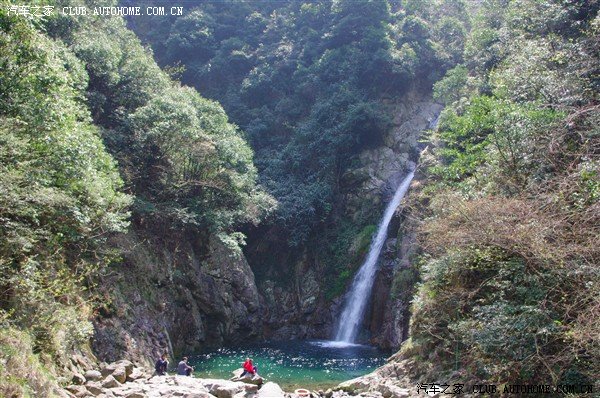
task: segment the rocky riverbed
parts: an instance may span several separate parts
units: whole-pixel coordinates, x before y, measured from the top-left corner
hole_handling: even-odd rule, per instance
[[[378,372],[340,384],[336,389],[313,391],[306,395],[302,395],[295,392],[285,392],[275,383],[266,381],[261,378],[245,378],[241,379],[234,377],[230,380],[218,379],[208,379],[193,377],[168,375],[164,376],[153,376],[149,370],[134,366],[130,361],[123,360],[109,364],[102,364],[99,369],[88,370],[84,374],[76,373],[71,380],[72,384],[66,387],[62,393],[62,398],[160,398],[167,397],[200,398],[298,398],[302,397],[321,398],[339,398],[353,396],[369,397],[402,398],[410,396],[409,390],[401,388],[383,377]]]

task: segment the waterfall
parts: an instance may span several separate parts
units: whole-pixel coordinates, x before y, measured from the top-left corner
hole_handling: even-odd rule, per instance
[[[379,224],[377,232],[370,245],[369,251],[367,256],[353,280],[350,290],[346,296],[345,306],[339,321],[335,340],[339,342],[354,343],[360,328],[365,309],[370,296],[373,285],[377,262],[383,245],[387,237],[387,229],[395,211],[400,202],[405,195],[414,176],[414,169],[406,176],[397,189],[392,199],[386,208],[382,219]]]

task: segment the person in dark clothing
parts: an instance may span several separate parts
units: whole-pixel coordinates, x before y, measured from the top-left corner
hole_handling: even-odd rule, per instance
[[[243,378],[246,374],[253,376],[257,373],[257,368],[253,363],[251,358],[246,358],[246,359],[242,366],[243,368],[243,372],[239,378]]]
[[[156,362],[155,367],[156,375],[163,376],[161,375],[166,375],[168,366],[167,354],[163,354],[160,359]]]
[[[188,359],[187,357],[183,357],[181,361],[179,363],[177,367],[177,374],[179,375],[190,376],[191,374],[194,369],[193,367],[188,365]]]

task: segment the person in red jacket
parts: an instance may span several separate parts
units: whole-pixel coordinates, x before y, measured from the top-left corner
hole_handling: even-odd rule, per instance
[[[243,372],[239,378],[243,378],[246,374],[253,376],[257,373],[257,368],[253,363],[251,358],[246,358],[246,359],[242,366],[243,368]]]

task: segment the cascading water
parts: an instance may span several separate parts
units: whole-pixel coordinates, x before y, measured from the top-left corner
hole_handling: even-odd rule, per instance
[[[414,169],[404,179],[396,191],[391,201],[387,206],[383,217],[380,223],[376,234],[371,243],[367,257],[354,278],[349,292],[347,295],[345,306],[339,321],[335,340],[338,342],[349,343],[354,343],[360,328],[365,309],[373,286],[377,262],[383,245],[387,237],[387,229],[395,211],[400,202],[405,195],[414,176]]]

